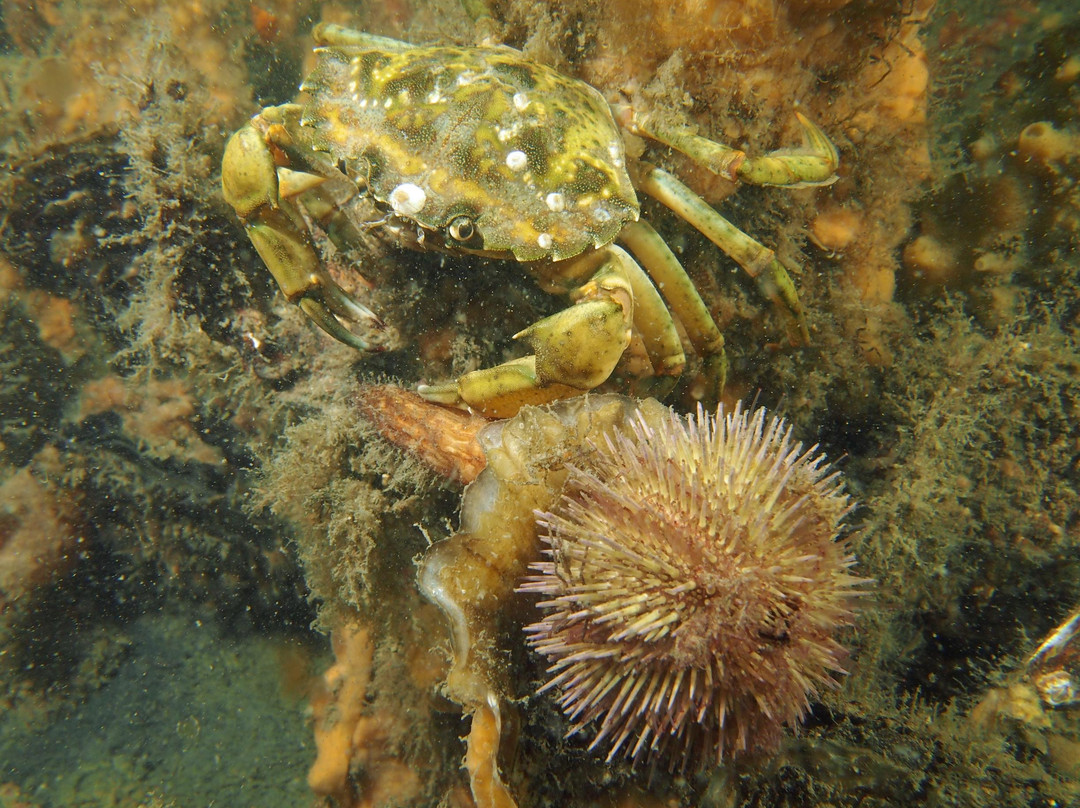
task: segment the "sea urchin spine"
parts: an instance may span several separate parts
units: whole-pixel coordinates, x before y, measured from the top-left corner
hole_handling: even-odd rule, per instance
[[[815,446],[804,452],[782,419],[737,408],[732,412],[681,417],[670,412],[649,421],[639,413],[631,431],[609,435],[584,464],[573,466],[559,503],[538,518],[548,560],[537,562],[519,590],[542,595],[543,619],[527,628],[533,648],[550,659],[550,679],[540,691],[557,689],[573,734],[596,724],[590,749],[607,746],[609,760],[622,753],[636,761],[661,756],[671,769],[694,769],[748,750],[768,749],[778,744],[784,725],[796,725],[821,687],[834,687],[847,655],[834,635],[853,620],[853,601],[864,581],[850,573],[854,560],[845,543],[843,522],[852,507],[839,476]]]

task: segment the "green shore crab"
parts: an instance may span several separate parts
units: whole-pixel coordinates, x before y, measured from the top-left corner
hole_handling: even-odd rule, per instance
[[[513,48],[419,46],[323,23],[314,30],[318,63],[303,85],[308,101],[265,108],[228,141],[221,168],[224,197],[239,215],[254,246],[285,295],[331,336],[363,351],[372,346],[342,322],[379,323],[378,318],[335,283],[322,265],[307,224],[321,192],[332,185],[370,198],[385,216],[378,222],[408,246],[521,261],[546,289],[568,293],[574,305],[521,331],[534,353],[439,385],[421,386],[419,393],[432,401],[472,408],[490,417],[511,417],[522,405],[545,403],[591,390],[608,378],[637,331],[654,370],[641,392],[663,395],[681,374],[687,360],[672,315],[681,323],[718,395],[726,373],[725,342],[709,311],[673,252],[640,214],[635,188],[658,200],[714,242],[754,278],[760,290],[784,312],[794,344],[809,340],[794,283],[774,252],[740,231],[667,171],[644,162],[628,162],[620,128],[675,148],[726,179],[754,184],[796,186],[833,182],[839,156],[827,136],[799,112],[805,146],[756,158],[683,129],[656,125],[626,106],[610,106],[595,88],[528,60]]]

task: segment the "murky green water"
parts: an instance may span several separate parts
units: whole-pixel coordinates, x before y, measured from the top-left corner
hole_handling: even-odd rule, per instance
[[[510,122],[485,141],[469,97],[427,75],[425,104],[452,103],[454,156],[425,141],[419,115],[408,148],[375,147],[342,160],[345,173],[291,148],[306,130],[288,112],[264,163],[334,175],[287,218],[265,206],[239,212],[297,235],[324,271],[387,324],[349,323],[386,350],[365,355],[330,339],[282,296],[220,190],[226,140],[263,107],[289,103],[312,64],[312,29],[326,21],[417,44],[473,44],[485,34],[596,88],[617,108],[658,128],[683,126],[752,155],[799,150],[795,104],[838,148],[837,181],[817,187],[741,187],[642,135],[607,145],[639,186],[641,216],[657,229],[723,335],[728,366],[724,405],[757,399],[838,464],[856,506],[847,539],[873,589],[837,640],[851,652],[840,689],[813,693],[802,727],[786,727],[780,746],[682,776],[660,750],[637,761],[588,751],[590,728],[573,737],[554,692],[536,694],[548,663],[531,649],[521,627],[540,619],[533,595],[513,592],[525,573],[492,561],[461,590],[501,592],[468,616],[487,657],[470,661],[504,717],[496,768],[518,805],[1061,806],[1080,804],[1079,662],[1072,640],[1080,574],[1080,24],[1070,3],[878,3],[868,0],[492,3],[490,20],[451,0],[379,3],[8,1],[0,3],[0,745],[0,806],[485,805],[477,773],[461,765],[482,709],[445,682],[457,635],[416,583],[417,563],[456,530],[465,459],[432,471],[415,450],[465,445],[474,431],[402,396],[363,411],[357,396],[372,382],[408,391],[526,355],[516,333],[569,304],[533,276],[559,272],[481,255],[485,208],[471,198],[437,227],[409,217],[446,188],[481,187],[481,172],[459,141],[498,151],[520,135]],[[648,164],[659,164],[775,255],[793,280],[783,306],[692,226],[645,193]],[[684,413],[709,394],[719,361],[683,308],[679,332],[688,360],[679,383],[652,375],[650,343],[634,340],[601,390],[635,394],[673,387],[664,403]],[[577,184],[549,194],[543,166],[561,165],[558,143],[545,155],[515,149],[483,170],[519,175],[526,196],[486,204],[541,248],[553,240],[520,214],[530,193],[556,215],[588,195]],[[437,163],[395,182],[397,209],[363,192],[417,156]],[[522,90],[509,109],[564,102]],[[802,308],[810,344],[792,337],[791,312]],[[418,104],[413,81],[385,103]],[[572,359],[602,353],[590,333]],[[581,445],[565,452],[571,465],[592,455]],[[785,641],[771,626],[761,648]]]

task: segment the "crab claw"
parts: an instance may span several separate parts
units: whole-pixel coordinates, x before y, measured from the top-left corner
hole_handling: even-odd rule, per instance
[[[829,185],[837,180],[836,172],[839,164],[839,155],[835,146],[825,133],[814,122],[796,110],[795,115],[802,129],[804,143],[801,148],[780,149],[756,158],[749,158],[737,167],[737,176],[741,181],[758,185],[784,186],[793,188]]]
[[[326,273],[307,235],[297,228],[283,206],[276,209],[264,206],[253,213],[246,224],[246,231],[254,247],[277,281],[282,292],[289,301],[297,304],[313,322],[338,341],[364,352],[380,351],[382,347],[367,341],[343,325],[342,320],[381,330],[386,326],[377,315],[346,292]]]
[[[363,352],[374,352],[384,350],[384,346],[368,342],[342,324],[338,317],[354,322],[364,323],[371,328],[381,330],[385,328],[385,324],[376,314],[356,300],[335,284],[317,285],[308,290],[296,303],[312,321],[328,334],[343,343]]]
[[[244,223],[248,237],[288,300],[300,306],[307,316],[328,334],[343,343],[364,352],[383,350],[382,346],[370,343],[345,326],[342,320],[381,330],[386,327],[379,317],[347,293],[327,274],[303,224],[303,217],[290,198],[323,182],[322,178],[293,171],[278,165],[267,139],[277,117],[294,114],[293,105],[269,109],[255,119],[262,129],[250,124],[239,131],[227,143],[222,165],[222,188],[225,199],[233,207]]]

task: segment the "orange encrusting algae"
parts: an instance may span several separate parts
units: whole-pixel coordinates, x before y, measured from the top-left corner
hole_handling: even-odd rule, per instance
[[[349,791],[348,774],[353,752],[353,735],[362,714],[371,674],[373,647],[368,628],[356,625],[343,625],[338,628],[333,637],[333,646],[337,662],[324,674],[322,691],[313,701],[317,757],[308,774],[308,785],[317,794],[345,801]]]
[[[421,789],[420,776],[415,768],[401,759],[390,737],[396,730],[396,717],[371,703],[375,645],[371,628],[355,616],[347,615],[341,618],[332,633],[335,664],[325,672],[319,689],[312,699],[317,756],[308,773],[308,784],[316,794],[333,799],[339,808],[371,808],[393,804],[414,804]]]
[[[31,463],[0,483],[0,616],[21,602],[26,603],[33,592],[55,580],[74,564],[78,546],[83,540],[82,514],[76,497],[58,487],[54,482],[61,474],[61,456],[54,447],[46,447],[37,454]]]

